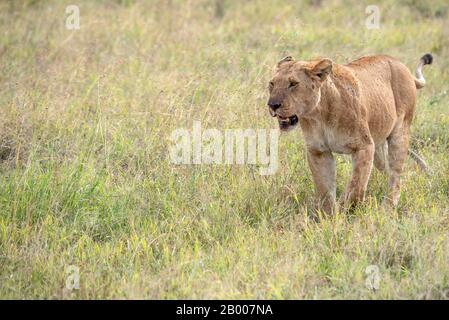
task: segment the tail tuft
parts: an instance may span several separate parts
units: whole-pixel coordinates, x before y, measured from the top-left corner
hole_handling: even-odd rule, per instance
[[[425,55],[421,57],[421,61],[422,60],[424,65],[430,64],[428,65],[432,64],[433,60],[433,56],[429,53],[425,54]]]
[[[424,65],[428,65],[432,64],[433,60],[433,57],[429,52],[421,57],[416,69],[415,74],[415,84],[417,89],[420,89],[424,87],[426,83],[425,79],[422,73],[422,69]]]

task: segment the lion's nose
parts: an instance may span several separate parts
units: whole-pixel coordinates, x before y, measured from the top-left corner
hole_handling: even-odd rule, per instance
[[[281,107],[281,103],[277,102],[270,101],[269,100],[268,105],[273,111],[275,111]]]

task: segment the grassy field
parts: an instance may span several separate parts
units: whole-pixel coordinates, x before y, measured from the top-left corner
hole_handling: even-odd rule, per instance
[[[105,298],[346,299],[449,298],[449,68],[449,6],[446,1],[389,0],[385,1],[322,1],[322,6],[313,6],[307,1],[162,1],[21,1],[0,1],[0,298],[98,299]],[[387,190],[386,177],[373,170],[366,203],[352,212],[313,220],[313,188],[300,129],[280,136],[279,169],[275,175],[260,176],[255,165],[173,165],[168,152],[170,132],[178,128],[190,128],[196,119],[206,128],[243,128],[266,129],[278,127],[266,108],[268,81],[275,63],[288,53],[301,60],[323,55],[343,64],[364,54],[383,53],[397,57],[413,70],[420,56],[428,51],[434,55],[434,64],[423,69],[428,85],[419,92],[416,116],[412,128],[412,147],[426,159],[431,171],[423,174],[410,159],[407,163],[399,208],[387,212],[378,206]],[[338,156],[337,194],[341,194],[352,168],[348,157]],[[371,3],[379,6],[381,17],[379,30],[365,28],[365,7]],[[65,6],[73,4],[80,7],[80,30],[67,30]],[[371,264],[378,268],[379,289],[370,289],[366,282]],[[79,269],[79,288],[71,290],[65,285],[73,267]]]

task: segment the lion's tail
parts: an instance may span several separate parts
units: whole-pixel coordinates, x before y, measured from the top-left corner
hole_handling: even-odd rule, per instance
[[[428,64],[432,64],[433,60],[433,56],[429,53],[428,53],[421,57],[416,69],[415,74],[415,84],[417,89],[420,89],[424,87],[426,83],[425,79],[422,73],[422,68],[423,66]]]
[[[410,156],[416,163],[419,166],[422,171],[428,171],[428,167],[425,161],[419,154],[414,151],[410,149],[408,151]]]

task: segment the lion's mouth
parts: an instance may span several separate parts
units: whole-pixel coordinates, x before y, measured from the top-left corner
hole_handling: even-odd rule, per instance
[[[279,126],[281,130],[287,130],[293,128],[298,122],[298,117],[295,115],[288,117],[283,117],[279,115],[277,115]]]

